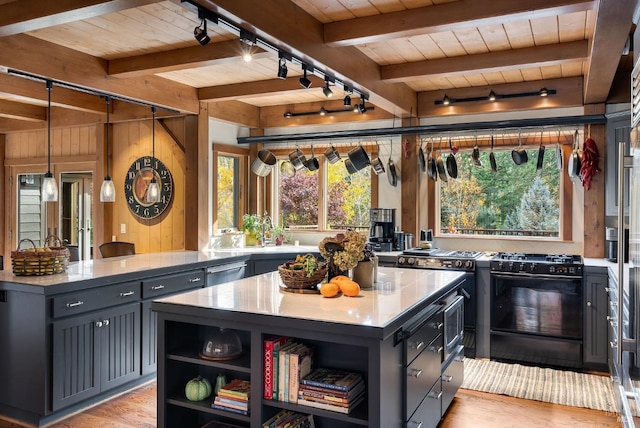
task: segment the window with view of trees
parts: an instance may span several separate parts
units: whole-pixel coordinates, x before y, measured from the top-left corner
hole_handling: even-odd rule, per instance
[[[440,214],[440,234],[493,235],[504,235],[558,237],[560,226],[560,194],[561,172],[556,165],[555,150],[544,151],[544,161],[542,170],[536,170],[538,150],[527,150],[529,162],[516,166],[511,155],[511,150],[494,150],[497,167],[495,174],[490,168],[489,153],[482,153],[480,159],[483,166],[475,167],[470,153],[459,153],[456,157],[458,165],[458,179],[449,178],[448,182],[438,181]]]
[[[237,227],[239,212],[238,206],[239,196],[239,158],[234,156],[217,155],[217,178],[216,182],[217,198],[217,225],[218,229]]]
[[[279,221],[286,227],[291,229],[322,230],[353,228],[367,228],[369,224],[369,209],[371,205],[371,181],[370,168],[366,168],[354,174],[348,174],[343,162],[332,164],[322,161],[321,166],[322,171],[310,172],[305,169],[300,170],[292,177],[288,177],[278,174]],[[320,202],[326,218],[325,223],[321,225]],[[324,181],[320,177],[327,177]]]

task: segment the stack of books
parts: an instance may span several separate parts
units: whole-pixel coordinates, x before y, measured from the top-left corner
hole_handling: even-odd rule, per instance
[[[296,412],[289,410],[282,410],[261,425],[264,428],[315,428],[313,416]]]
[[[234,379],[221,388],[215,398],[211,406],[216,409],[228,411],[245,415],[249,415],[250,382],[245,380],[238,379]]]
[[[361,374],[342,370],[323,368],[317,368],[308,375],[301,379],[298,391],[298,404],[347,414],[351,412],[358,404],[364,400],[365,392],[365,384]]]
[[[265,340],[264,345],[264,398],[267,399],[296,403],[298,399],[298,394],[299,380],[311,372],[312,367],[313,349],[302,343],[297,342],[285,337],[277,337]]]

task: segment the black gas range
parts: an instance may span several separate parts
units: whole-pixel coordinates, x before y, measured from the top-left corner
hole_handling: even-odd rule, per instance
[[[448,269],[470,271],[475,271],[475,262],[482,254],[481,252],[458,250],[428,249],[417,248],[414,248],[403,251],[397,258],[396,266],[403,267],[429,269]]]
[[[493,273],[508,273],[526,276],[530,276],[543,275],[581,277],[583,273],[583,262],[582,257],[578,255],[556,254],[540,254],[509,252],[501,252],[494,256],[490,261],[490,271]]]

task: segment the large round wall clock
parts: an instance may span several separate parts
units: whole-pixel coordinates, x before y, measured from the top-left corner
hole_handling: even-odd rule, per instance
[[[128,170],[125,179],[124,188],[127,205],[134,216],[144,219],[152,219],[157,217],[163,213],[169,206],[173,195],[173,182],[171,173],[167,167],[159,160],[151,156],[144,156],[134,161]],[[160,197],[158,202],[150,203],[146,201],[146,196],[150,182],[154,175],[159,186],[160,192]]]

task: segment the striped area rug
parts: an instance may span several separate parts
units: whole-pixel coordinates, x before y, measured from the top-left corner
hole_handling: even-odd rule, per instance
[[[609,377],[545,368],[525,366],[518,364],[510,364],[484,360],[467,358],[464,362],[464,380],[461,388],[545,402],[612,412],[617,412],[613,391]]]

